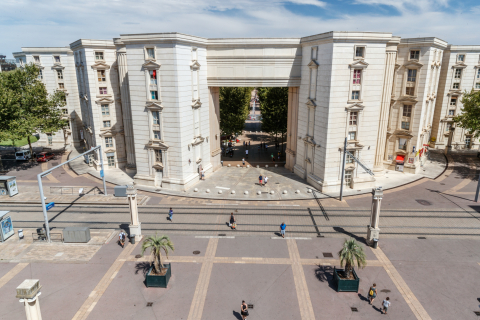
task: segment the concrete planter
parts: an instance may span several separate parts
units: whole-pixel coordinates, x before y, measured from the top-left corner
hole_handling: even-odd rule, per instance
[[[147,271],[145,282],[147,287],[154,287],[167,288],[167,286],[171,276],[171,264],[163,264],[165,265],[163,266],[167,268],[167,271],[165,275],[151,275],[152,269],[153,269],[153,265],[149,268],[148,273]]]
[[[335,283],[337,288],[337,292],[357,292],[358,294],[359,284],[360,280],[355,271],[355,269],[354,268],[352,272],[355,278],[355,280],[351,280],[341,279],[338,274],[340,272],[344,272],[344,269],[336,269],[334,266],[334,275],[333,273],[334,281]]]

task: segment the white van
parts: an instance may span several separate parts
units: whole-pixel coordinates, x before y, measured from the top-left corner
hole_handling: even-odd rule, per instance
[[[31,159],[31,157],[30,150],[21,150],[15,153],[16,160],[27,160]]]

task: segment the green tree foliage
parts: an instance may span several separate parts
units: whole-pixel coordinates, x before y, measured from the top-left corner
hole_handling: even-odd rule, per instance
[[[156,274],[160,274],[161,270],[163,267],[161,251],[162,249],[165,253],[168,259],[169,250],[175,251],[174,245],[168,236],[164,235],[160,236],[154,235],[156,236],[150,236],[145,239],[142,244],[142,249],[141,254],[143,255],[146,250],[150,248],[150,252],[153,259],[155,272]]]
[[[65,106],[65,93],[61,91],[57,91],[53,94],[48,94],[46,87],[38,78],[39,70],[35,65],[29,64],[24,67],[5,73],[0,73],[0,140],[10,139],[15,140],[26,138],[29,144],[31,153],[33,153],[30,137],[37,132],[48,133],[55,132],[67,126],[68,122],[62,118],[62,113],[59,108]]]
[[[366,266],[366,256],[361,245],[356,241],[352,238],[345,240],[343,247],[338,253],[340,260],[341,267],[345,264],[345,274],[348,279],[351,274],[356,261],[357,263],[357,267],[362,268]]]
[[[257,92],[260,102],[260,109],[262,116],[262,131],[269,133],[277,139],[278,135],[281,135],[281,142],[283,143],[284,136],[287,131],[288,107],[288,87],[274,87],[272,88],[257,88]]]
[[[246,119],[247,119],[249,111],[249,105],[252,88],[230,87],[222,87],[220,90],[219,100],[220,104],[220,129],[222,134],[229,135],[242,132],[244,128]]]
[[[462,113],[453,118],[454,123],[459,127],[466,129],[475,138],[480,138],[480,91],[475,92],[472,88],[471,93],[465,92],[461,101],[464,107],[461,109]]]

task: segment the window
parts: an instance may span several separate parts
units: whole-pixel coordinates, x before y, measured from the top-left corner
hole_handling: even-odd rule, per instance
[[[63,90],[64,88],[64,83],[60,83],[58,84],[59,88],[59,89]]]
[[[163,163],[162,151],[160,150],[154,150],[155,154],[155,162],[158,163]]]
[[[360,91],[352,91],[352,100],[359,100],[359,95]]]
[[[410,122],[406,121],[402,121],[401,126],[401,128],[405,130],[409,130],[410,124]]]
[[[414,50],[410,51],[410,60],[419,60],[420,51],[418,50]]]
[[[105,147],[113,147],[113,138],[111,137],[106,137],[105,140]]]
[[[399,140],[399,149],[404,150],[408,149],[407,148],[407,139],[401,138]]]
[[[353,171],[351,170],[347,171],[345,171],[345,183],[348,185],[350,185],[352,180],[352,175]]]
[[[459,83],[454,83],[453,85],[453,89],[459,89]]]
[[[361,70],[356,69],[355,71],[354,69],[353,80],[353,84],[361,84]]]
[[[195,137],[201,136],[200,135],[200,120],[199,109],[197,108],[193,110],[194,124],[194,131]]]
[[[355,57],[360,58],[364,58],[364,54],[365,48],[363,47],[356,47],[355,53]]]
[[[155,59],[155,49],[153,48],[147,48],[147,57],[150,59]]]
[[[466,148],[470,148],[471,141],[471,137],[465,137],[465,146]]]
[[[479,69],[478,67],[477,72],[476,78],[479,79],[480,79],[480,67]]]
[[[62,114],[64,115],[68,115],[68,109],[67,108],[63,108],[62,110]]]
[[[457,100],[457,98],[456,97],[452,97],[450,101],[450,106],[456,106]]]
[[[480,82],[477,82],[475,85],[475,89],[480,89]]]
[[[317,57],[318,47],[314,46],[316,47],[312,47],[311,50],[311,59],[313,60],[317,60]]]
[[[99,88],[100,94],[107,94],[107,88],[105,87],[101,87]]]
[[[158,92],[156,91],[150,91],[151,95],[151,100],[158,100]]]
[[[153,120],[153,124],[156,125],[160,125],[160,121],[159,112],[157,111],[153,111],[152,114]]]
[[[412,106],[410,105],[405,105],[403,109],[403,116],[406,117],[411,117]]]
[[[354,159],[350,153],[347,153],[346,156],[346,164],[353,163],[354,163]]]
[[[104,56],[103,52],[95,52],[95,60],[104,60]]]
[[[55,63],[60,63],[61,62],[60,57],[61,56],[54,56],[54,59]]]
[[[451,116],[455,116],[455,110],[449,110],[448,115]]]
[[[352,132],[348,132],[348,140],[356,140],[356,132],[354,131],[350,131]]]
[[[48,145],[53,145],[53,139],[52,134],[47,134]]]
[[[451,123],[447,123],[445,129],[446,132],[449,132],[451,127],[452,127],[452,124]]]
[[[416,80],[417,70],[415,69],[408,69],[408,74],[407,81],[410,82],[416,82]]]
[[[38,79],[41,80],[43,79],[43,70],[41,69],[39,69],[39,72]]]
[[[160,131],[156,130],[153,131],[154,139],[158,140],[162,140],[161,139]]]
[[[461,79],[462,69],[458,68],[456,70],[455,68],[455,73],[454,78],[457,79]]]
[[[150,77],[150,84],[153,85],[157,85],[157,71],[155,70],[151,70],[149,71]]]
[[[415,69],[408,69],[407,74],[406,93],[406,95],[414,96],[415,92],[416,79],[417,75],[417,70]]]
[[[459,54],[461,55],[458,55],[457,61],[460,62],[464,62],[465,60],[465,55],[463,54]]]
[[[102,116],[108,116],[110,115],[109,110],[109,105],[105,104],[103,105],[101,105]]]
[[[105,70],[97,70],[98,81],[101,82],[105,82],[106,80]]]
[[[34,56],[34,62],[36,63],[40,63],[40,59],[39,56]]]
[[[57,70],[57,78],[59,79],[63,79],[63,71],[61,70]]]
[[[71,129],[70,122],[67,122],[66,127],[65,125],[65,129],[69,129],[70,130]]]
[[[349,126],[350,125],[357,125],[357,122],[358,112],[350,112]]]
[[[106,127],[111,127],[111,121],[107,120],[109,121],[103,121],[103,127],[108,128]]]
[[[109,167],[115,167],[115,160],[114,153],[107,153],[107,162]]]
[[[412,87],[407,87],[406,90],[406,95],[413,96],[414,96],[414,89],[416,88]]]

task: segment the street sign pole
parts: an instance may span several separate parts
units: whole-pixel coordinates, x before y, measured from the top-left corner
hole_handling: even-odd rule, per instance
[[[479,178],[478,180],[476,192],[475,197],[475,202],[479,202],[480,185],[480,175],[479,173]]]
[[[40,174],[38,175],[37,176],[38,184],[39,186],[40,196],[42,207],[44,218],[46,233],[47,238],[47,242],[51,242],[50,238],[50,234],[48,218],[44,195],[43,190],[41,178],[42,178],[41,174]]]
[[[105,181],[104,167],[103,160],[102,149],[100,145],[98,151],[99,152],[99,156],[101,167],[101,176],[103,181],[104,195],[107,196],[106,179]]]
[[[347,138],[345,138],[344,145],[342,165],[341,179],[340,192],[340,201],[343,201],[343,187],[345,175],[345,170],[346,154],[347,142]]]

